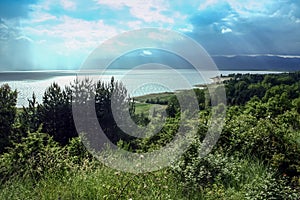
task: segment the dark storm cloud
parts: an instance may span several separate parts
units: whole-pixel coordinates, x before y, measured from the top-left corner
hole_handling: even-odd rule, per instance
[[[282,1],[281,3],[275,4],[265,12],[259,13],[252,12],[244,13],[240,13],[236,11],[228,4],[217,4],[197,13],[189,19],[193,25],[194,29],[192,36],[198,40],[211,54],[257,54],[262,53],[295,54],[299,54],[300,48],[300,2],[295,3],[292,1]]]

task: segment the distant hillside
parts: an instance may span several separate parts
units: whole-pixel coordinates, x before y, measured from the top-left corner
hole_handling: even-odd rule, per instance
[[[213,59],[220,70],[257,70],[278,71],[299,71],[300,69],[300,57],[294,57],[272,56],[231,56],[233,57],[225,56],[212,56]]]
[[[109,67],[109,68],[114,69],[130,69],[137,66],[152,63],[156,63],[164,65],[171,67],[175,69],[191,69],[192,65],[188,62],[182,58],[172,53],[162,50],[154,50],[152,48],[150,52],[150,50],[138,50],[131,52],[116,59]],[[151,64],[147,66],[147,68],[151,68]]]
[[[212,58],[220,70],[249,70],[276,71],[300,71],[300,57],[278,56],[258,55],[254,56],[240,55],[235,56],[212,56]],[[110,66],[110,68],[115,69],[129,69],[136,66],[151,63],[158,63],[169,66],[175,69],[188,69],[192,68],[191,64],[182,58],[174,54],[165,51],[157,50],[146,51],[146,53],[142,53],[145,51],[139,50],[126,55],[121,57],[115,60]],[[150,68],[152,66],[147,66]]]

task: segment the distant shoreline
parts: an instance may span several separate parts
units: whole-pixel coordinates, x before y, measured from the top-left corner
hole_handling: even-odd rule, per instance
[[[79,73],[78,71],[36,71],[0,72],[0,85],[8,83],[12,89],[16,89],[18,92],[18,101],[17,106],[20,107],[27,105],[28,103],[27,99],[32,97],[32,93],[34,92],[37,98],[38,102],[42,102],[42,97],[47,87],[48,87],[54,82],[58,83],[62,87],[66,86],[73,81]],[[185,77],[191,76],[190,88],[186,88],[182,87],[175,82],[174,83],[174,88],[171,90],[174,92],[191,88],[205,89],[207,85],[204,80],[194,78],[199,76],[193,76],[194,73],[191,73],[185,70],[179,71],[183,73]],[[236,71],[220,71],[217,73],[211,73],[210,78],[211,78],[217,75],[221,77],[222,79],[227,76],[233,74],[263,74],[280,73],[284,73],[279,71],[253,71],[240,70]],[[138,79],[140,75],[143,75],[142,78],[149,78],[151,83],[151,76],[156,76],[156,72],[163,77],[161,78],[167,78],[170,74],[157,71],[153,71],[153,73],[149,73],[148,69],[144,74],[142,71],[135,74],[131,74],[132,78],[136,78]],[[145,94],[156,94],[166,92],[160,88],[157,89],[155,85],[151,90],[152,86],[145,90],[141,90],[140,93],[132,94],[131,95],[136,97],[141,96]],[[124,74],[121,69],[119,74],[116,70],[112,70],[104,74],[104,77],[99,77],[108,82],[113,75],[118,81],[119,76]],[[96,76],[101,74],[99,70],[98,73],[89,73]],[[169,85],[172,85],[172,78],[166,80],[169,80]],[[207,84],[214,84],[212,80]],[[87,74],[88,76],[89,72],[84,72],[83,75]]]
[[[14,81],[23,80],[21,81],[28,80],[44,80],[59,76],[71,76],[76,75],[76,73],[66,72],[62,72],[36,71],[30,72],[32,71],[19,71],[17,72],[0,72],[0,81]]]
[[[7,81],[18,81],[23,80],[21,81],[34,80],[44,80],[49,79],[54,77],[67,76],[74,76],[74,77],[79,74],[82,73],[82,75],[92,75],[93,73],[98,74],[100,74],[100,71],[92,71],[94,70],[84,72],[75,70],[55,70],[51,71],[47,70],[48,71],[6,71],[0,72],[0,82]],[[246,69],[238,70],[234,69],[232,70],[228,69],[230,70],[225,69],[227,70],[219,70],[222,75],[221,78],[228,76],[221,73],[224,72],[241,73],[250,72],[271,73],[284,73],[288,71],[282,71],[262,70],[256,70]],[[118,71],[123,70],[127,70],[125,69],[109,69]],[[187,69],[183,69],[181,70],[185,70]],[[179,70],[181,69],[176,69]],[[115,75],[110,75],[113,76]]]

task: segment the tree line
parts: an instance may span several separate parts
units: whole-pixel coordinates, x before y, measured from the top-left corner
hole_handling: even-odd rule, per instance
[[[63,88],[56,83],[52,83],[46,90],[42,98],[42,102],[38,103],[34,92],[32,98],[28,99],[28,106],[23,106],[23,108],[16,108],[18,91],[16,90],[12,90],[9,85],[5,84],[0,87],[0,96],[1,100],[0,105],[0,143],[0,153],[6,152],[7,147],[11,146],[13,142],[18,142],[29,133],[35,132],[39,130],[50,135],[57,142],[63,146],[67,144],[73,138],[78,136],[74,122],[72,111],[72,102],[75,96],[75,91],[81,91],[83,96],[84,91],[93,93],[92,97],[94,98],[96,115],[100,124],[104,129],[106,134],[113,142],[117,143],[120,139],[127,140],[127,136],[119,130],[113,118],[111,107],[111,99],[113,94],[117,96],[115,98],[129,105],[130,113],[133,113],[134,107],[127,94],[127,91],[123,84],[116,81],[112,78],[110,82],[103,82],[100,80],[95,83],[88,79],[82,80],[77,79],[72,83],[70,85]],[[90,97],[87,97],[86,101],[91,101]]]

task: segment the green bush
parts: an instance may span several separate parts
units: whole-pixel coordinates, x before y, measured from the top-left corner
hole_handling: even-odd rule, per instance
[[[176,171],[185,185],[193,187],[205,187],[211,185],[216,182],[221,182],[225,184],[232,182],[234,179],[238,179],[241,174],[237,173],[237,169],[239,165],[239,163],[235,161],[233,157],[229,157],[219,154],[210,154],[203,158],[199,158],[196,152],[192,150],[187,153],[174,167],[175,173]]]
[[[300,163],[299,159],[300,155],[300,151],[297,134],[299,130],[298,128],[299,124],[299,115],[291,111],[289,111],[273,119],[268,117],[257,120],[255,116],[244,114],[236,116],[227,121],[218,143],[218,147],[229,153],[239,155],[239,156],[250,155],[261,159],[265,162],[280,170],[282,173],[286,173],[290,176],[299,176],[300,173],[299,169]]]
[[[300,198],[300,196],[299,191],[296,190],[292,188],[288,185],[288,181],[283,178],[277,178],[272,174],[270,173],[266,175],[268,176],[261,177],[257,177],[252,183],[245,186],[245,198],[250,200],[255,199],[259,200],[272,199],[297,200]]]
[[[29,133],[27,137],[21,139],[21,143],[15,143],[13,147],[9,149],[9,151],[0,157],[0,177],[2,182],[15,177],[30,178],[33,180],[39,179],[46,174],[53,173],[60,173],[64,172],[67,168],[67,161],[65,158],[65,154],[62,149],[49,135],[44,133],[37,132],[35,133]]]
[[[76,137],[76,138],[71,139],[69,143],[65,148],[67,152],[67,155],[68,159],[74,166],[77,165],[81,166],[84,162],[88,161],[92,162],[93,158],[92,156],[81,141],[81,139],[80,137]]]
[[[278,175],[278,173],[275,169],[271,168],[259,161],[250,157],[241,159],[233,156],[228,156],[218,153],[211,154],[206,157],[202,158],[197,157],[195,153],[191,153],[178,162],[173,168],[186,189],[187,192],[194,193],[198,191],[198,193],[203,193],[203,198],[206,199],[263,199],[300,199],[299,191],[290,186],[288,179],[283,176]]]

